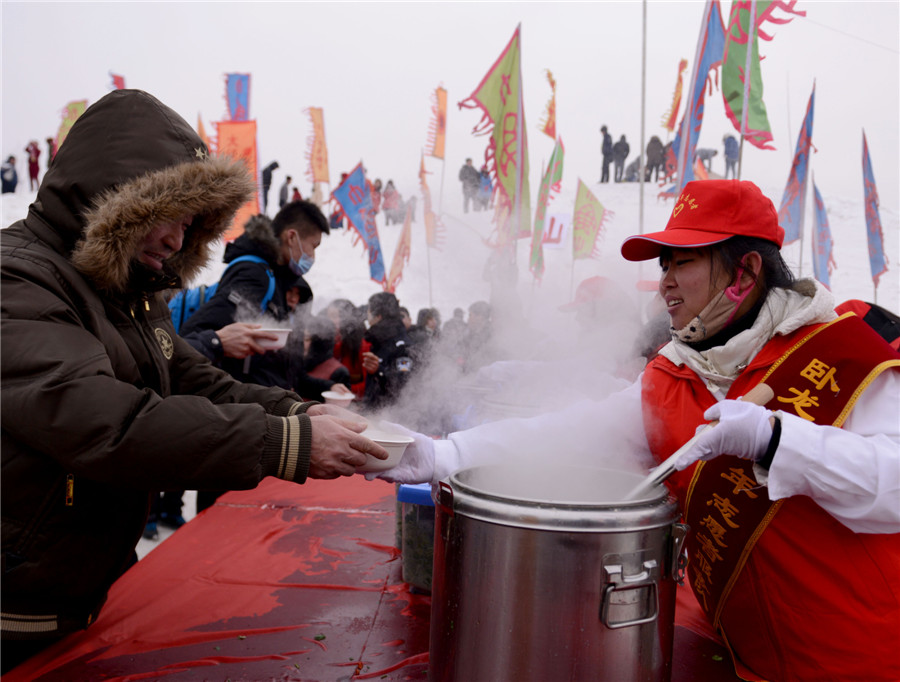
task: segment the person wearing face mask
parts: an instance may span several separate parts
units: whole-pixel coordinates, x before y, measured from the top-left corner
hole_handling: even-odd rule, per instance
[[[893,635],[900,627],[900,355],[858,315],[836,315],[832,292],[813,280],[795,280],[779,253],[784,236],[774,205],[751,181],[709,180],[686,183],[664,231],[628,237],[621,252],[628,261],[659,259],[659,293],[669,313],[671,337],[632,385],[600,402],[586,402],[535,418],[494,422],[435,441],[418,433],[396,468],[373,476],[403,483],[439,482],[457,470],[502,461],[549,474],[546,455],[553,452],[555,465],[564,462],[629,469],[641,474],[669,458],[701,428],[714,421],[679,458],[666,485],[678,499],[690,531],[686,541],[690,586],[712,629],[727,643],[737,675],[746,680],[900,680],[900,653]],[[761,382],[774,393],[765,406],[738,400]]]
[[[293,310],[293,336],[301,340],[305,306],[313,299],[313,292],[303,277],[314,265],[316,249],[329,231],[328,221],[314,203],[302,200],[286,204],[271,220],[261,215],[252,217],[245,226],[244,233],[226,246],[223,259],[226,264],[242,256],[252,255],[263,259],[265,263],[250,261],[237,262],[226,270],[213,297],[202,305],[183,325],[180,335],[190,344],[239,381],[294,390],[299,390],[292,380],[297,375],[295,364],[303,362],[291,340],[285,348],[277,351],[265,350],[259,342],[266,335],[258,327],[287,326]],[[199,491],[197,503],[198,512],[210,506],[225,491]],[[272,281],[267,271],[274,274],[275,290],[264,312],[260,313],[260,303],[267,293]],[[290,306],[287,299],[289,291],[292,297]]]

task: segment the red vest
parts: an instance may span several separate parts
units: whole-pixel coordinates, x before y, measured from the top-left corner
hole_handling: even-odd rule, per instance
[[[738,674],[749,680],[900,680],[900,536],[854,533],[834,519],[806,496],[785,499],[755,544],[722,605],[719,630],[730,647]],[[665,459],[693,435],[705,412],[715,401],[700,378],[685,366],[679,367],[660,355],[649,364],[643,378],[644,423],[650,448],[659,462]],[[771,339],[734,383],[728,397],[740,396],[761,380],[769,367],[815,327],[807,327],[787,336]],[[897,359],[897,355],[862,322],[853,331],[853,342],[871,350],[873,367],[884,358]],[[695,467],[671,476],[668,484],[684,506]]]

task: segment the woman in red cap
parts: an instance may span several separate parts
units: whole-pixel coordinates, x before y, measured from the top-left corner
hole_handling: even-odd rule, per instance
[[[621,466],[662,463],[709,421],[717,420],[676,463],[679,471],[666,482],[680,501],[688,524],[688,573],[695,596],[715,629],[729,645],[738,674],[749,680],[900,680],[900,390],[900,355],[856,315],[836,316],[831,292],[813,280],[795,280],[779,254],[784,235],[774,205],[750,181],[710,180],[687,183],[664,231],[627,238],[621,247],[624,258],[634,261],[660,259],[659,291],[670,316],[672,337],[632,386],[600,403],[587,402],[539,418],[483,425],[436,442],[418,436],[397,467],[380,475],[387,480],[437,482],[458,469],[507,457],[539,471],[554,466],[563,452],[585,461],[616,461]],[[737,400],[763,381],[775,395],[765,406]],[[542,454],[542,459],[524,460],[528,451]]]

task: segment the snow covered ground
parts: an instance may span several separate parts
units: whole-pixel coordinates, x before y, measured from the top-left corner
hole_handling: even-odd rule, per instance
[[[655,262],[636,264],[623,261],[618,248],[625,237],[639,232],[641,211],[639,184],[589,184],[589,188],[613,215],[599,238],[600,258],[572,262],[570,233],[562,246],[544,248],[546,275],[538,284],[528,271],[529,240],[520,240],[518,248],[518,294],[526,324],[553,339],[571,339],[575,332],[573,315],[560,312],[558,307],[572,299],[573,285],[588,277],[603,275],[617,280],[630,298],[621,304],[643,310],[653,294],[636,290],[638,280],[656,280],[658,269]],[[413,316],[423,307],[437,307],[446,321],[457,306],[466,310],[472,302],[490,299],[490,284],[485,278],[485,266],[492,249],[485,243],[493,228],[488,212],[463,213],[458,181],[446,185],[442,204],[443,244],[440,250],[426,248],[421,196],[413,228],[411,256],[396,294]],[[869,264],[861,181],[858,188],[848,187],[844,198],[825,198],[833,238],[837,266],[832,276],[832,289],[838,301],[854,298],[874,301],[874,292]],[[317,252],[315,266],[307,277],[315,293],[313,312],[317,312],[335,298],[348,298],[359,306],[382,288],[369,279],[367,256],[353,234],[343,229],[325,238]],[[889,271],[882,276],[876,302],[895,312],[900,311],[900,222],[896,211],[882,208],[881,213]],[[643,232],[662,230],[672,207],[671,201],[658,200],[656,185],[644,186]],[[796,273],[811,276],[811,239],[812,209],[808,203],[802,262],[799,242],[784,248],[785,259]],[[23,192],[21,182],[18,193],[1,195],[0,224],[4,227],[25,216],[35,193]],[[574,177],[564,176],[562,194],[551,202],[549,213],[570,221],[577,182]],[[402,226],[385,226],[379,214],[378,224],[386,271],[390,266]],[[215,282],[223,267],[218,257],[196,282]],[[760,182],[761,189],[778,205],[784,186]],[[194,494],[186,494],[185,518],[194,516]],[[144,555],[157,544],[142,539],[138,555]],[[172,532],[160,527],[160,541]],[[430,175],[429,182],[433,189],[438,183]],[[858,201],[845,198],[858,194]]]

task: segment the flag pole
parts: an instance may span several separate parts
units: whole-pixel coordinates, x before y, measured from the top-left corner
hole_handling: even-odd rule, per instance
[[[641,126],[639,156],[639,233],[644,234],[644,196],[645,174],[644,156],[645,146],[645,112],[646,90],[646,36],[647,14],[647,0],[642,0],[642,58],[641,81]],[[638,266],[639,270],[639,280],[642,276],[643,265],[641,261]]]
[[[518,64],[518,114],[516,118],[516,198],[514,210],[516,235],[512,235],[512,251],[514,264],[517,259],[517,251],[518,235],[521,230],[523,170],[522,163],[524,149],[523,145],[524,133],[522,123],[524,117],[523,86],[521,71],[522,47],[521,21],[517,26],[518,38],[518,51],[519,55]]]

